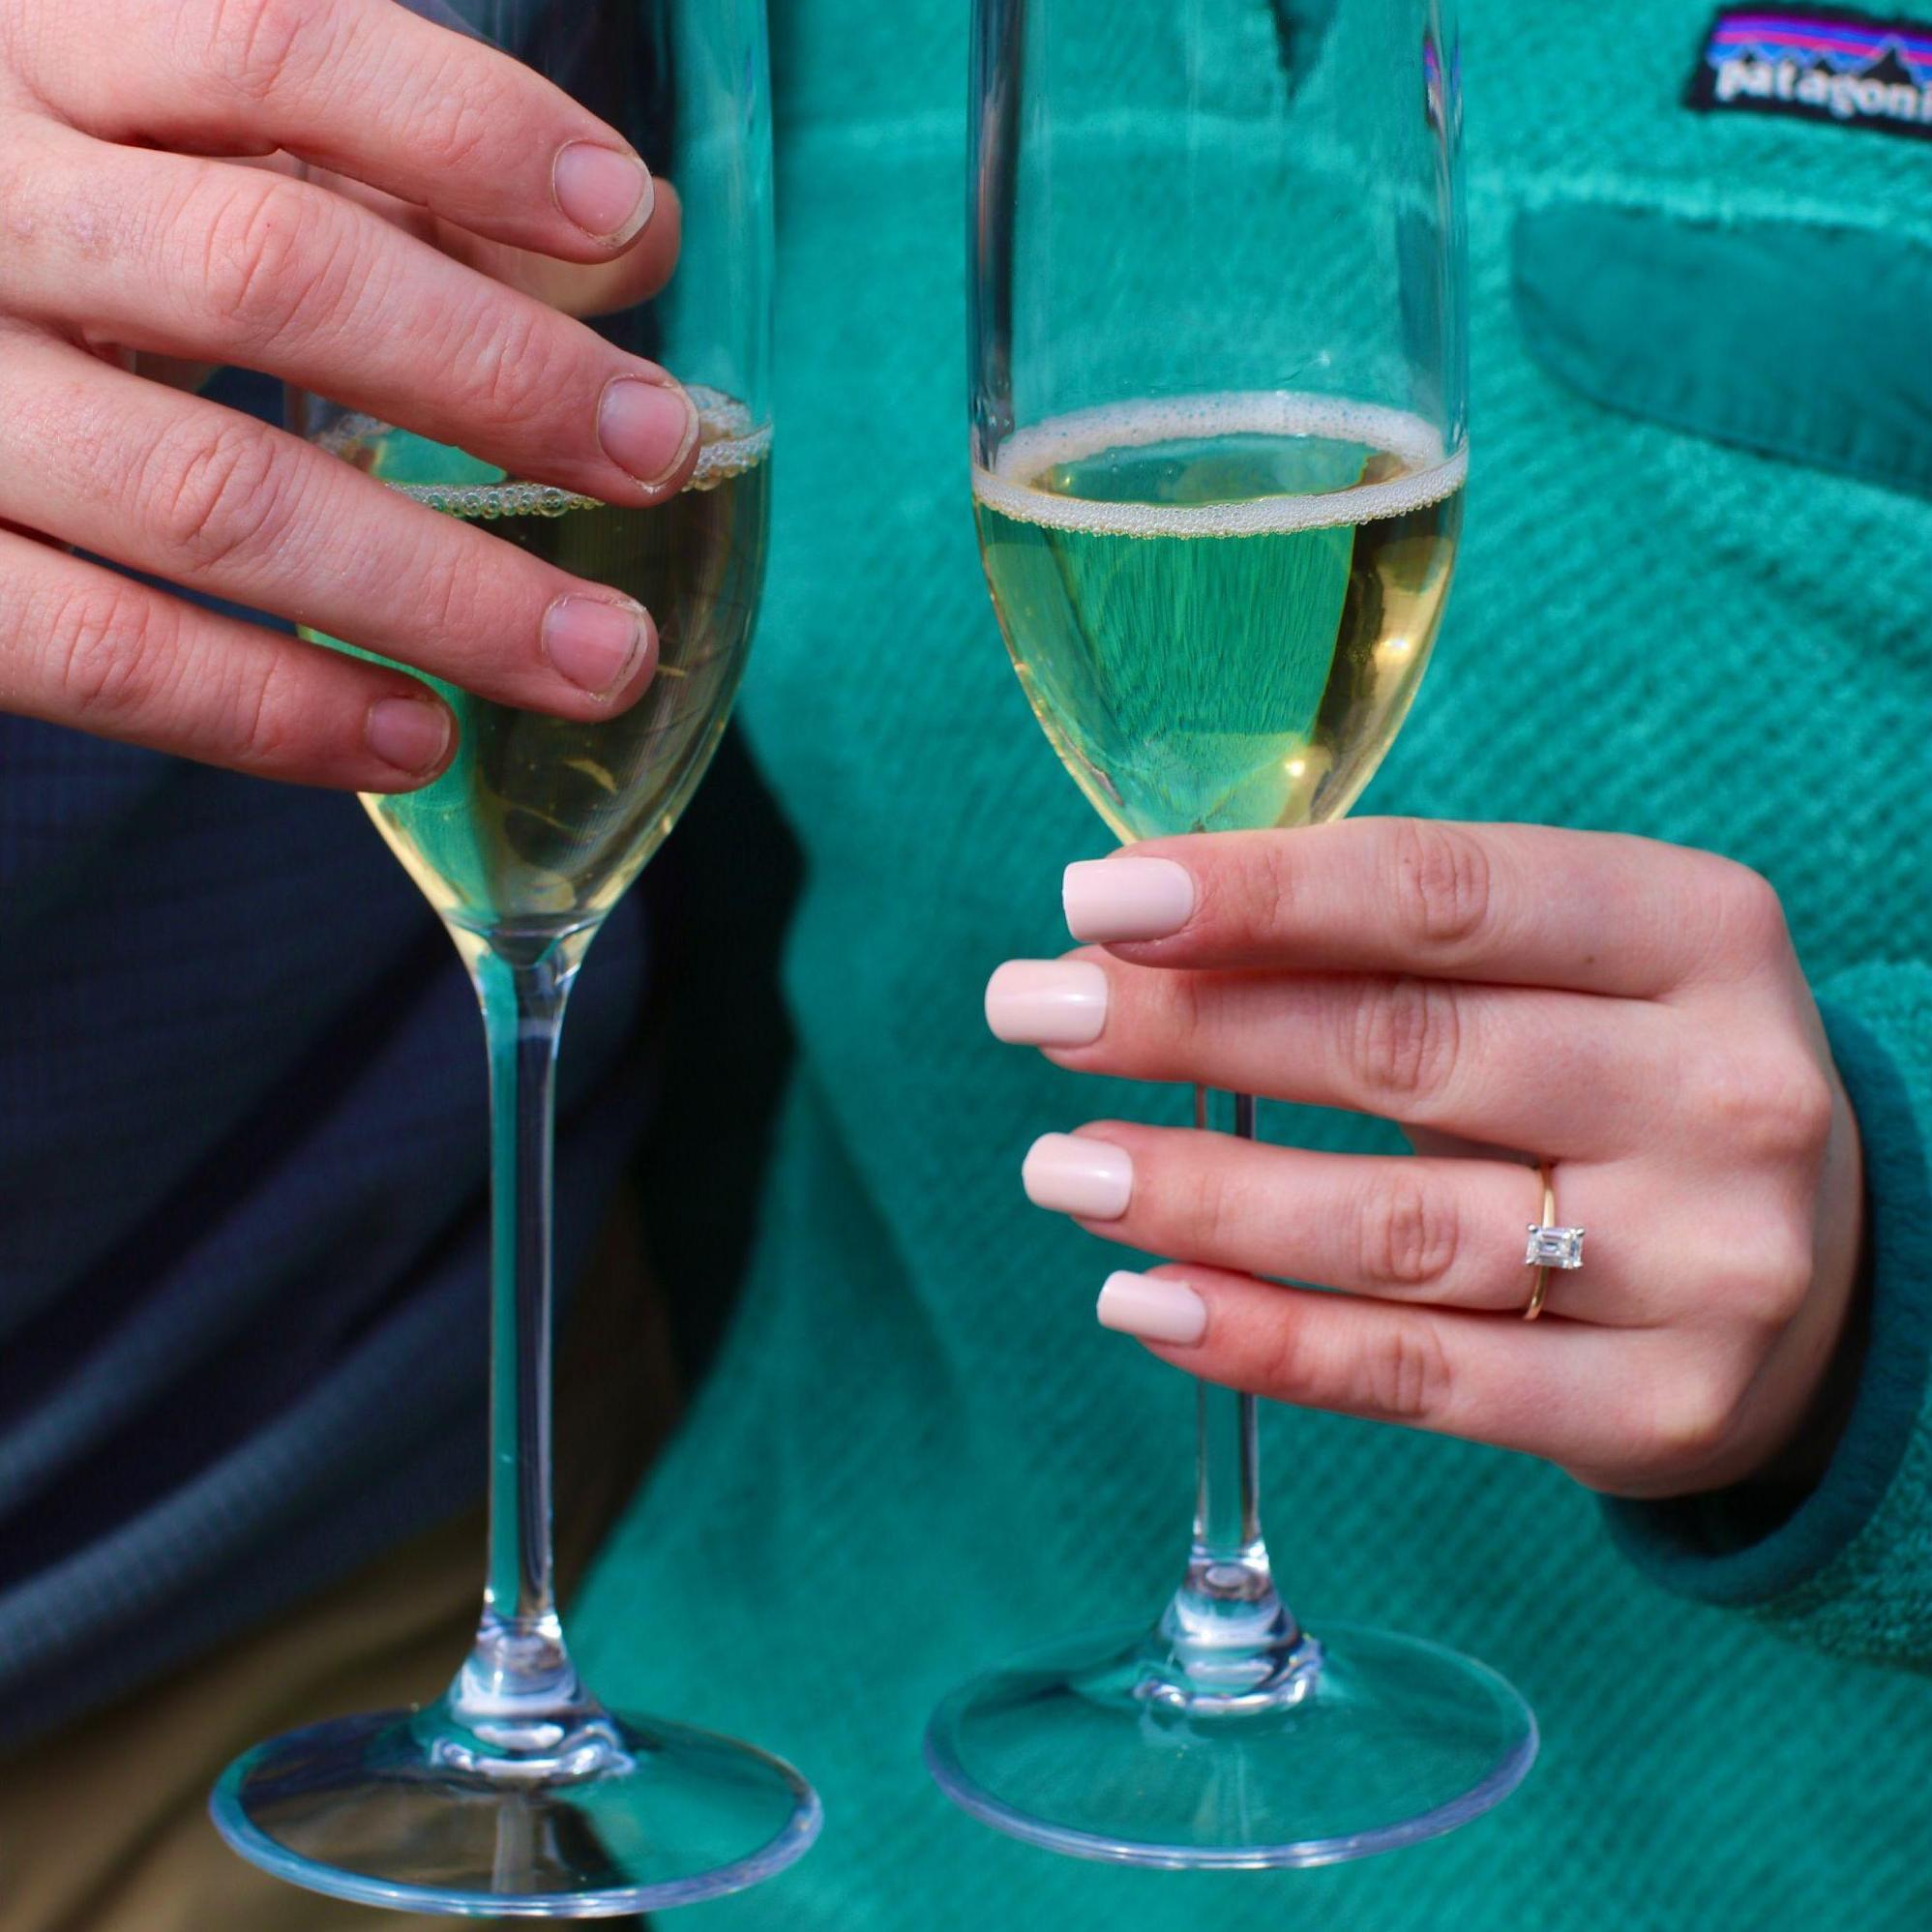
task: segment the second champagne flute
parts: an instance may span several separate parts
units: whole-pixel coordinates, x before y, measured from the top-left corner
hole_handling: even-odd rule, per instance
[[[587,725],[520,712],[440,684],[461,736],[447,772],[420,791],[364,799],[374,824],[443,920],[476,985],[490,1055],[492,1202],[490,1528],[483,1607],[476,1641],[444,1697],[420,1710],[388,1710],[318,1724],[256,1746],[225,1770],[211,1800],[215,1823],[237,1852],[289,1882],[361,1903],[464,1917],[570,1918],[630,1915],[730,1892],[775,1874],[809,1848],[820,1821],[817,1797],[790,1767],[749,1745],[671,1722],[609,1710],[576,1675],[555,1602],[551,1556],[551,1160],[554,1062],[566,996],[604,918],[672,827],[717,748],[741,675],[763,572],[769,499],[766,401],[772,244],[764,0],[459,0],[457,21],[538,70],[623,133],[681,199],[683,248],[666,289],[593,325],[683,378],[699,409],[702,441],[695,475],[676,499],[648,511],[613,507],[511,476],[465,454],[311,397],[291,399],[298,429],[399,490],[638,601],[656,618],[661,658],[652,687],[622,716]]]
[[[1464,260],[1458,178],[1459,103],[1453,0],[976,0],[972,85],[970,404],[976,523],[993,600],[1027,699],[1069,772],[1118,838],[1309,825],[1343,816],[1371,778],[1414,698],[1449,589],[1466,474]],[[1181,1581],[1158,1619],[1062,1641],[957,1689],[928,1730],[928,1764],[954,1800],[998,1829],[1074,1856],[1180,1868],[1313,1865],[1381,1852],[1459,1826],[1519,1784],[1537,1749],[1531,1713],[1486,1666],[1421,1639],[1339,1624],[1304,1629],[1277,1590],[1261,1527],[1254,1399],[1201,1384],[1193,1536]],[[1254,1101],[1233,1096],[1233,1131],[1253,1138]],[[1319,1514],[1320,1471],[1299,1484],[1300,1513]]]

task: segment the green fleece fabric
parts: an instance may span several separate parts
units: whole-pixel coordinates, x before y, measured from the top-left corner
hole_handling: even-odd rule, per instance
[[[1614,9],[1473,0],[1464,9],[1472,281],[1472,464],[1460,580],[1428,685],[1364,810],[1616,827],[1734,854],[1773,878],[1828,1015],[1868,1144],[1877,1305],[1858,1410],[1819,1494],[1755,1546],[1714,1530],[1728,1503],[1614,1513],[1544,1464],[1335,1417],[1272,1411],[1263,1422],[1276,1567],[1307,1620],[1345,1617],[1425,1632],[1489,1658],[1536,1705],[1545,1754],[1522,1792],[1474,1827],[1398,1856],[1309,1873],[1184,1876],[1079,1864],[997,1837],[948,1807],[918,1767],[925,1714],[951,1682],[1036,1639],[1157,1609],[1176,1571],[1189,1499],[1191,1394],[1182,1379],[1092,1323],[1092,1294],[1115,1252],[1023,1202],[1017,1168],[1033,1135],[1109,1115],[1180,1120],[1183,1095],[1078,1078],[987,1037],[979,994],[999,960],[1060,951],[1059,868],[1108,844],[1030,720],[988,611],[968,520],[963,396],[964,0],[790,0],[776,13],[782,301],[772,586],[743,714],[808,858],[785,968],[800,1050],[744,1303],[684,1430],[604,1554],[577,1623],[580,1656],[606,1696],[758,1739],[810,1772],[829,1812],[820,1846],[778,1882],[704,1909],[706,1925],[808,1932],[1112,1932],[1199,1925],[1359,1932],[1712,1932],[1752,1926],[1901,1932],[1932,1923],[1932,1429],[1925,1407],[1927,1124],[1932,1107],[1932,900],[1918,875],[1932,711],[1932,508],[1832,459],[1929,434],[1902,353],[1823,236],[1854,231],[1903,275],[1932,238],[1932,144],[1679,105],[1709,0],[1628,0]],[[1675,260],[1745,228],[1762,274],[1709,274],[1694,342],[1661,314],[1604,373],[1596,276],[1523,275],[1518,225],[1576,207],[1674,225]],[[1786,342],[1790,439],[1740,448],[1724,342],[1750,342],[1751,382],[1772,382],[1793,272],[1838,278]],[[1398,1145],[1384,1124],[1276,1106],[1262,1115],[1270,1138],[1343,1150]],[[1200,10],[1119,0],[1122,72]],[[1857,419],[1834,443],[1815,417],[1814,386]],[[1922,441],[1883,473],[1926,475]]]

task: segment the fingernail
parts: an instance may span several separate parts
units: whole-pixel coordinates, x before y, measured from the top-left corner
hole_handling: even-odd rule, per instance
[[[668,378],[659,383],[639,377],[619,377],[608,384],[599,408],[598,431],[600,443],[609,458],[643,484],[656,486],[668,481],[680,467],[700,434],[697,410],[683,388]]]
[[[610,696],[630,682],[654,640],[649,618],[641,607],[630,602],[611,602],[585,596],[564,596],[550,606],[544,618],[542,638],[544,652],[557,672],[576,687],[600,697]]]
[[[1029,1201],[1042,1208],[1091,1219],[1114,1220],[1125,1213],[1132,1194],[1133,1169],[1129,1153],[1115,1144],[1086,1137],[1049,1133],[1035,1141],[1023,1163],[1023,1185]]]
[[[1100,943],[1157,939],[1178,932],[1191,917],[1195,903],[1194,881],[1188,870],[1174,861],[1158,858],[1121,857],[1068,865],[1063,878],[1063,904],[1067,926],[1076,938]]]
[[[454,723],[446,705],[433,698],[391,698],[378,700],[370,707],[364,735],[370,751],[384,763],[415,776],[434,772],[442,765],[449,749]]]
[[[997,1038],[1008,1043],[1065,1047],[1091,1044],[1104,1029],[1109,987],[1104,970],[1089,961],[1010,961],[996,969],[984,994],[987,1024]]]
[[[637,157],[585,141],[568,143],[557,153],[552,169],[552,193],[558,207],[568,220],[598,240],[615,244],[629,241],[641,229],[653,210],[654,191],[651,176]]]
[[[1118,1270],[1108,1277],[1097,1300],[1096,1313],[1102,1326],[1146,1340],[1190,1347],[1201,1342],[1207,1325],[1207,1308],[1200,1295],[1179,1281]]]

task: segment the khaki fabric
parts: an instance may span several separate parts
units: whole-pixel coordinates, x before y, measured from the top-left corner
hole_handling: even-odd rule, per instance
[[[223,1767],[248,1744],[304,1722],[433,1699],[453,1676],[475,1627],[482,1589],[486,1526],[479,1510],[423,1535],[282,1619],[129,1699],[0,1762],[0,1932],[395,1932],[454,1922],[352,1906],[281,1885],[230,1854],[207,1821],[206,1793]],[[649,1293],[634,1210],[626,1204],[608,1229],[560,1352],[557,1449],[559,1573],[567,1588],[580,1570],[674,1413],[674,1385],[657,1298]]]

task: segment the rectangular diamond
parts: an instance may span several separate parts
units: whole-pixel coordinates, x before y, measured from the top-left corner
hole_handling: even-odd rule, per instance
[[[1525,1260],[1527,1265],[1575,1269],[1582,1265],[1582,1246],[1585,1231],[1581,1228],[1532,1226],[1528,1228],[1529,1237]]]

